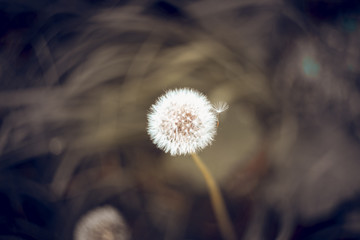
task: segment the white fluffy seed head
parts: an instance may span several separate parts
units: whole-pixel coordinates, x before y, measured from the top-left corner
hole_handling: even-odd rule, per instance
[[[118,211],[114,208],[110,206],[105,206],[94,209],[81,218],[77,225],[75,229],[74,236],[74,240],[129,240],[130,236],[128,228],[123,218]]]
[[[152,106],[148,115],[148,133],[153,142],[161,149],[172,155],[184,155],[192,153],[202,149],[211,144],[216,133],[217,116],[213,109],[213,107],[205,95],[195,90],[186,88],[182,88],[168,91],[157,100]]]

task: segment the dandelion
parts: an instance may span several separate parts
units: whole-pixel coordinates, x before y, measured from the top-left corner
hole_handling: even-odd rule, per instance
[[[123,218],[118,211],[114,208],[110,206],[104,206],[91,211],[81,218],[76,227],[74,235],[74,240],[126,240],[130,239],[130,235],[126,224]]]
[[[148,115],[148,133],[155,145],[166,152],[172,155],[184,155],[194,153],[202,149],[211,144],[216,133],[217,114],[213,111],[213,107],[204,94],[192,89],[185,88],[183,89],[179,89],[171,90],[159,98],[151,108],[150,112]]]
[[[223,238],[229,240],[235,240],[236,236],[229,217],[226,210],[224,201],[220,191],[213,177],[208,169],[196,152],[211,144],[214,139],[216,132],[218,120],[217,118],[220,113],[228,109],[227,103],[220,103],[214,106],[208,100],[205,95],[193,89],[183,88],[168,91],[155,102],[152,106],[148,115],[148,133],[154,144],[167,153],[168,151],[172,155],[182,155],[191,154],[195,163],[203,175],[207,185],[214,210]]]

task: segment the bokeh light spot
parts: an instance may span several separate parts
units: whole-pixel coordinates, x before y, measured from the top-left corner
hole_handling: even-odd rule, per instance
[[[320,70],[320,66],[316,61],[309,57],[305,57],[302,62],[302,67],[305,74],[310,77],[316,77],[318,74]]]

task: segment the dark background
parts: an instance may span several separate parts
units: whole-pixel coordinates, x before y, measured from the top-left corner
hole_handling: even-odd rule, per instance
[[[72,239],[74,229],[80,217],[90,210],[100,206],[112,205],[122,214],[134,239],[220,239],[204,182],[189,156],[172,157],[159,151],[146,134],[146,115],[151,104],[167,89],[179,87],[193,87],[206,94],[212,102],[225,101],[231,106],[221,117],[215,142],[199,154],[210,168],[222,188],[228,209],[239,239],[313,239],[360,239],[360,50],[360,1],[340,0],[177,1],[61,0],[10,1],[0,1],[0,239]]]

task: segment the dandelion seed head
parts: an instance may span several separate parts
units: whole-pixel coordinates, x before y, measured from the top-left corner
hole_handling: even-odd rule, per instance
[[[123,218],[117,210],[110,206],[106,206],[97,208],[91,211],[81,218],[76,227],[74,234],[74,239],[77,240],[126,240],[130,239],[130,235],[126,224]]]
[[[153,141],[159,148],[172,155],[183,155],[193,153],[206,147],[211,144],[216,133],[216,123],[217,119],[211,104],[204,94],[192,89],[185,88],[181,89],[171,90],[162,95],[151,108],[148,117],[148,133]]]

